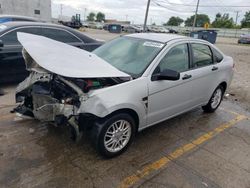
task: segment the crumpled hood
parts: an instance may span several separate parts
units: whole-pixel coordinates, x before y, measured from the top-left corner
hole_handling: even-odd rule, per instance
[[[120,77],[130,77],[129,75],[117,69],[105,61],[94,54],[78,48],[69,45],[64,43],[60,42],[41,36],[30,34],[17,32],[17,36],[19,41],[22,45],[25,50],[39,66],[51,72],[65,77],[82,78]]]

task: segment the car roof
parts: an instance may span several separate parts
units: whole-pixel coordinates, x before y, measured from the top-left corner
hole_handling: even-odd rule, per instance
[[[173,34],[157,33],[137,33],[133,34],[125,35],[127,36],[137,38],[143,39],[156,41],[159,42],[166,43],[170,41],[170,40],[179,39],[186,39],[184,38],[188,39],[189,37]]]
[[[78,31],[73,30],[73,29],[62,25],[50,23],[42,22],[38,22],[22,21],[11,21],[13,22],[9,22],[1,23],[0,26],[6,27],[1,30],[0,29],[0,33],[3,33],[9,30],[20,27],[31,26],[38,26],[51,27],[55,27],[64,29],[69,30],[75,33]]]
[[[92,42],[96,42],[96,40],[90,37],[89,37],[83,33],[77,30],[73,29],[72,28],[57,24],[41,22],[37,22],[21,21],[16,21],[12,22],[7,22],[0,24],[0,35],[8,31],[19,27],[32,26],[39,26],[48,27],[59,28],[64,29],[73,33],[79,37],[81,38],[84,37],[85,42],[88,43]],[[1,31],[1,26],[3,26],[3,28]]]
[[[31,20],[38,21],[38,19],[33,17],[24,16],[18,15],[11,15],[3,14],[5,15],[0,15],[0,18],[20,18],[27,19]]]
[[[27,26],[51,26],[64,27],[64,26],[56,24],[42,22],[38,22],[22,21],[14,21],[10,22],[6,22],[1,24],[2,25],[4,25],[8,27],[8,28],[12,27]]]

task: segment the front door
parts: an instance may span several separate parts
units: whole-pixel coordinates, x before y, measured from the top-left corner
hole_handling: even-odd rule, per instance
[[[175,46],[169,50],[165,56],[164,56],[155,70],[153,74],[158,73],[167,69],[174,70],[180,73],[180,79],[176,81],[172,81],[164,80],[153,81],[149,78],[149,85],[148,108],[148,116],[147,120],[149,125],[162,121],[187,110],[191,108],[191,93],[193,86],[192,82],[193,78],[192,77],[193,71],[188,68],[190,68],[190,64],[189,47],[185,42],[184,44],[180,44]]]

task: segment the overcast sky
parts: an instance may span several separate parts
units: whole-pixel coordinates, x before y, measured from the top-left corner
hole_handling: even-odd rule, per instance
[[[89,12],[93,12],[97,13],[99,11],[103,12],[106,16],[106,19],[128,20],[136,24],[142,24],[144,19],[147,1],[148,0],[52,0],[52,16],[57,19],[60,14],[60,5],[62,4],[62,15],[70,17],[76,13],[80,13],[83,20],[86,9],[86,17]],[[150,6],[148,24],[152,23],[161,24],[166,22],[172,16],[178,16],[184,19],[195,13],[195,6],[182,6],[170,4],[172,3],[194,5],[197,3],[197,0],[151,0],[151,4]],[[231,17],[235,19],[236,15],[236,11],[240,11],[239,14],[238,24],[243,17],[246,11],[250,10],[250,4],[250,0],[209,0],[211,1],[200,0],[200,5],[217,5],[217,7],[199,7],[198,13],[208,14],[212,22],[217,12],[225,13],[229,13]],[[239,6],[248,5],[249,7],[220,7],[224,5],[234,5]],[[157,3],[167,8],[158,7],[156,3]]]

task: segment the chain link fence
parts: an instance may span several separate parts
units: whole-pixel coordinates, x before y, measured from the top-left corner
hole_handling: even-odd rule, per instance
[[[250,28],[236,29],[217,28],[209,28],[209,30],[216,30],[217,32],[217,36],[222,37],[239,38],[241,35],[246,34],[250,34]],[[190,33],[188,32],[192,31],[192,27],[188,27],[172,26],[164,26],[167,28],[176,30],[181,33],[185,34],[186,33]],[[204,30],[204,28],[202,27],[196,27],[195,30]]]

